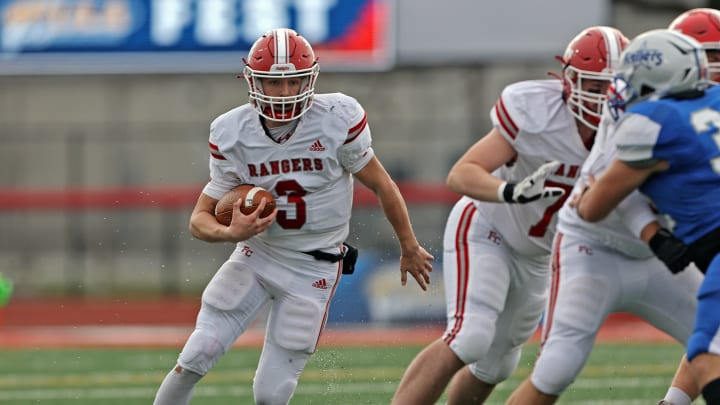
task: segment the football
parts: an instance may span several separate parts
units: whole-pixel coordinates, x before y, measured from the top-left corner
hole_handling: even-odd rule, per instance
[[[264,188],[248,184],[244,184],[234,188],[225,194],[217,203],[215,209],[215,216],[218,222],[226,226],[230,225],[232,219],[233,205],[239,198],[243,198],[241,209],[242,213],[248,215],[255,211],[260,203],[263,197],[266,199],[266,205],[264,210],[260,215],[261,218],[265,218],[272,213],[276,206],[275,200],[271,193]]]

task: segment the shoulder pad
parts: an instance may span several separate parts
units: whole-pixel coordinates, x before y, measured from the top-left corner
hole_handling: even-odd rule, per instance
[[[515,139],[520,132],[533,133],[540,133],[545,129],[553,116],[552,111],[561,105],[565,108],[562,98],[562,84],[556,80],[534,80],[515,83],[505,88],[491,111],[491,118],[494,125],[498,127],[505,136]]]
[[[209,138],[211,153],[212,156],[213,151],[219,154],[231,147],[236,143],[238,134],[242,131],[242,127],[254,119],[258,119],[255,110],[251,108],[249,104],[247,104],[233,109],[215,118],[210,125],[210,133]]]
[[[328,94],[320,94],[315,96],[314,103],[318,103],[320,107],[327,111],[329,113],[339,118],[346,123],[350,124],[356,121],[357,117],[364,115],[364,110],[358,101],[353,97],[340,93],[332,93]]]

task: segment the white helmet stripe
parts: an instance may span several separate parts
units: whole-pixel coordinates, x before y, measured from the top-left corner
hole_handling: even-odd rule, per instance
[[[273,36],[275,43],[275,54],[274,56],[275,60],[275,64],[284,64],[289,63],[288,46],[289,39],[288,35],[288,31],[285,29],[279,29],[275,31]]]
[[[621,39],[614,30],[609,27],[603,27],[599,27],[604,38],[604,41],[606,45],[608,65],[608,69],[609,68],[614,70],[617,67],[622,49],[621,48]]]

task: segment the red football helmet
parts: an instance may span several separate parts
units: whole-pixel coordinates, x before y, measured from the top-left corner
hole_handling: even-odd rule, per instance
[[[607,98],[606,92],[587,91],[583,87],[583,80],[606,81],[609,85],[612,81],[615,68],[620,59],[620,54],[629,41],[620,31],[612,27],[600,26],[594,26],[586,29],[579,33],[568,45],[563,56],[556,57],[563,65],[562,75],[563,87],[563,97],[575,117],[590,128],[597,129],[604,104]]]
[[[254,108],[264,117],[270,120],[285,122],[293,120],[299,117],[309,109],[314,95],[314,87],[319,71],[319,66],[313,50],[308,41],[292,29],[281,28],[272,30],[266,33],[255,42],[249,52],[243,73],[249,87],[249,99]],[[263,78],[301,78],[302,82],[299,94],[285,97],[273,97],[265,95],[261,84]]]
[[[717,82],[720,77],[720,11],[715,9],[707,8],[695,8],[687,11],[681,14],[672,21],[669,28],[678,31],[695,39],[700,42],[705,50],[708,57],[709,65],[708,71],[711,79]]]

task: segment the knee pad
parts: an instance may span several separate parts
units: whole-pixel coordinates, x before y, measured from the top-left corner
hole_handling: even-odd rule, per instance
[[[587,358],[587,354],[577,347],[569,345],[557,345],[555,350],[551,345],[546,344],[534,367],[531,377],[531,381],[537,389],[546,394],[559,396],[575,379],[579,374],[583,367]]]
[[[285,405],[289,403],[294,393],[297,386],[297,381],[286,381],[279,383],[269,383],[257,384],[254,379],[253,388],[254,401],[256,405]]]
[[[520,300],[511,298],[519,295],[514,293],[509,298],[505,309],[496,322],[496,328],[492,343],[484,355],[471,365],[470,370],[475,377],[489,384],[497,384],[507,379],[515,370],[519,362],[523,345],[537,328],[542,311],[544,298],[542,295],[526,296]]]
[[[479,255],[476,260],[481,261],[488,268],[496,269],[495,273],[481,268],[470,276],[468,292],[463,303],[448,303],[450,310],[456,313],[448,312],[448,324],[443,339],[460,359],[468,365],[484,357],[495,337],[497,319],[504,309],[510,281],[509,273],[505,264],[497,257],[493,255]],[[446,289],[456,287],[446,285]]]
[[[476,316],[468,316],[464,321],[465,324],[461,332],[452,338],[452,332],[447,330],[443,338],[450,348],[466,365],[477,361],[485,356],[489,349],[495,334],[495,328],[494,319],[481,318]]]
[[[512,375],[516,369],[521,357],[521,347],[519,346],[502,354],[498,353],[496,354],[492,346],[487,355],[477,362],[471,364],[469,368],[471,373],[478,379],[489,384],[498,384],[504,381]]]
[[[227,350],[215,337],[210,335],[203,331],[196,329],[189,338],[179,356],[178,363],[182,368],[200,375],[204,376],[212,369],[219,359]]]
[[[324,315],[324,303],[310,301],[299,297],[291,297],[274,303],[270,318],[268,323],[267,334],[270,341],[285,349],[292,351],[303,351],[310,354],[315,351],[316,346],[323,323]]]
[[[259,405],[286,405],[291,399],[297,386],[298,380],[311,354],[305,352],[288,350],[268,341],[264,346],[256,373],[253,380],[253,390],[255,403]]]

